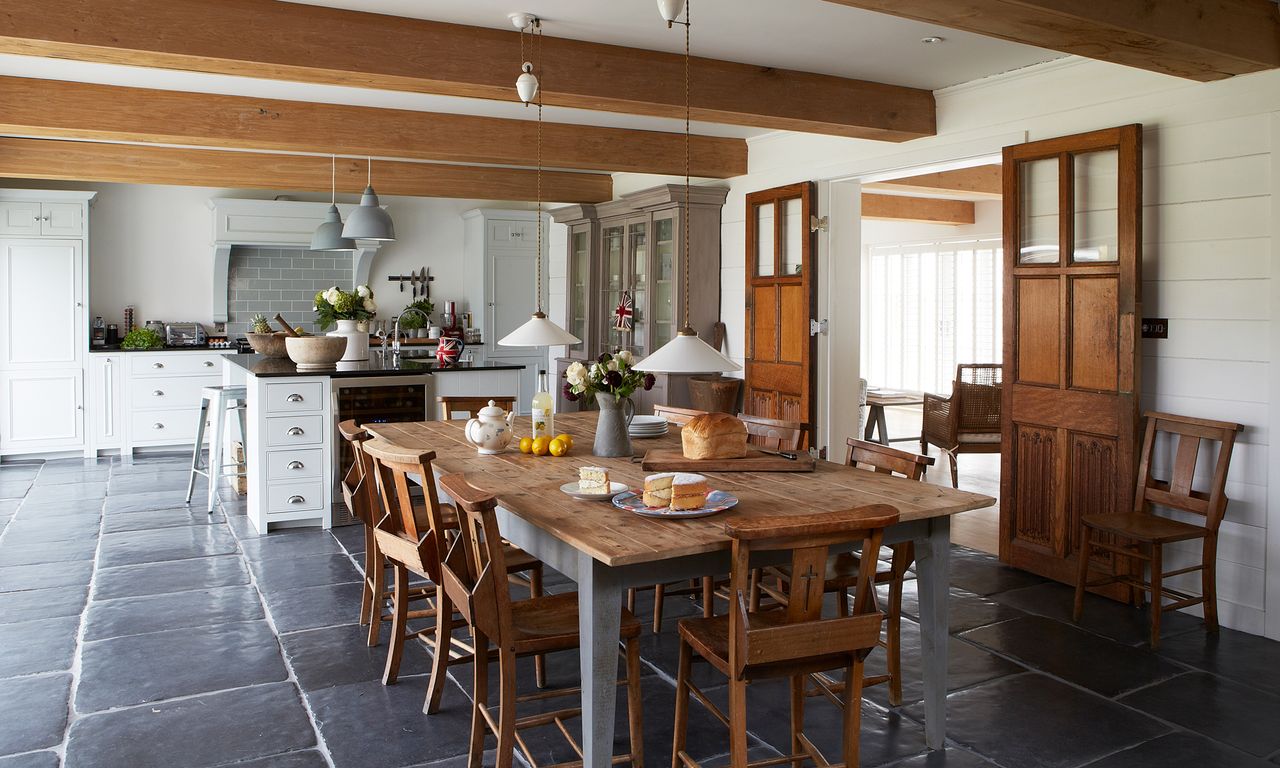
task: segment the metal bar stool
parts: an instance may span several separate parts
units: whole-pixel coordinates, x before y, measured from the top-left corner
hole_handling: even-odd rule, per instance
[[[235,471],[229,472],[224,471],[228,464],[222,464],[223,442],[226,425],[226,414],[228,410],[236,410],[238,417],[242,439],[247,439],[247,386],[222,386],[202,387],[199,420],[194,443],[190,478],[185,502],[190,503],[193,494],[196,475],[208,478],[208,513],[214,512],[217,495],[217,479],[226,476],[245,476],[244,472]],[[211,408],[216,420],[212,425],[213,431],[210,437],[209,457],[202,468],[200,459],[206,426],[209,422]],[[248,458],[246,445],[245,450],[246,463]]]

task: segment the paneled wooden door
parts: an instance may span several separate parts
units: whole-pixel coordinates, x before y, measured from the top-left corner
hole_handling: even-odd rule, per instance
[[[1000,558],[1016,567],[1067,583],[1074,583],[1080,517],[1089,514],[1132,510],[1139,421],[1140,367],[1137,331],[1141,303],[1142,167],[1141,125],[1132,125],[1009,147],[1004,149],[1004,372],[1000,520]],[[1097,568],[1110,569],[1112,562],[1099,558]],[[1119,588],[1111,596],[1124,597]]]
[[[813,259],[813,235],[809,225],[815,185],[808,181],[747,194],[746,355],[743,411],[751,415],[801,422],[812,427],[815,418],[814,385],[814,342],[809,330],[814,311],[816,288]]]

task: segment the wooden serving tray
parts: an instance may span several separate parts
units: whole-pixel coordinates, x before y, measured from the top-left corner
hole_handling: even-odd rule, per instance
[[[749,449],[747,457],[735,459],[717,459],[695,460],[685,458],[681,450],[671,449],[654,449],[646,452],[641,465],[643,470],[657,472],[665,471],[702,473],[711,472],[813,472],[817,462],[806,452],[797,452],[797,459],[793,460]]]

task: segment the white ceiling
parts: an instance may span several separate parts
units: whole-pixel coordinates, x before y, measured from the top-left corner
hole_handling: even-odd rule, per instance
[[[935,90],[1063,56],[1057,52],[994,39],[817,0],[697,0],[691,4],[693,55]],[[544,18],[544,35],[673,52],[683,52],[682,28],[668,29],[658,13],[655,0],[287,0],[300,3],[497,28],[512,29],[506,15],[522,10]],[[942,44],[923,45],[920,38],[933,35],[946,38]]]

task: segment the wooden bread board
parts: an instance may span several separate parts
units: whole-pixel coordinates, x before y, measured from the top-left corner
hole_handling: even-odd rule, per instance
[[[681,449],[656,449],[646,452],[641,465],[643,470],[655,472],[665,471],[702,473],[711,472],[813,472],[817,461],[806,452],[797,452],[797,459],[793,460],[749,449],[747,457],[734,459],[715,459],[695,460],[685,458]]]

